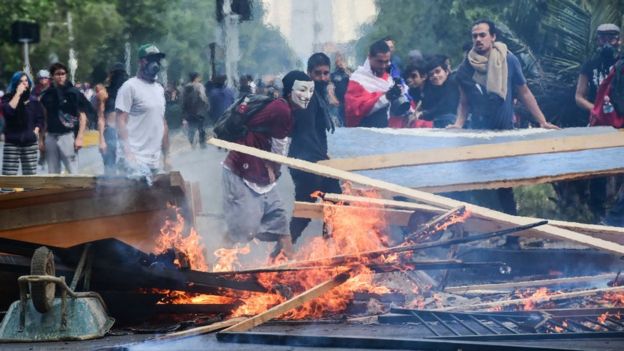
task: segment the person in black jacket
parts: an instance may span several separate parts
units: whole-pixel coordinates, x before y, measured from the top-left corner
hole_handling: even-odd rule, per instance
[[[22,175],[32,175],[36,174],[38,151],[38,141],[39,133],[43,128],[44,119],[42,106],[35,96],[30,94],[32,83],[26,73],[19,71],[14,74],[12,78],[6,94],[2,99],[2,110],[6,123],[4,132],[5,140],[3,151],[2,175],[17,175],[19,167],[21,163]]]
[[[335,127],[329,114],[329,104],[327,98],[327,87],[330,77],[330,60],[328,56],[322,53],[315,53],[308,59],[307,72],[315,83],[315,91],[307,108],[294,111],[294,125],[289,153],[290,157],[301,159],[312,162],[328,159],[327,131],[333,132]],[[341,193],[340,183],[336,180],[290,168],[290,172],[295,186],[295,201],[313,202],[312,193],[316,191],[331,193]],[[292,218],[290,225],[291,241],[295,243],[309,223],[311,219],[299,218]]]
[[[434,128],[445,128],[455,122],[460,96],[460,92],[459,87],[453,76],[452,76],[447,63],[445,57],[441,55],[435,55],[429,59],[426,65],[428,79],[423,89],[422,108],[422,114],[419,118],[424,120],[433,121]]]
[[[60,63],[54,63],[49,70],[53,80],[53,85],[44,91],[40,98],[45,110],[45,139],[44,146],[49,174],[61,173],[61,163],[68,173],[76,173],[75,160],[76,152],[83,146],[83,136],[87,122],[86,112],[91,106],[82,93],[67,80],[67,67]]]

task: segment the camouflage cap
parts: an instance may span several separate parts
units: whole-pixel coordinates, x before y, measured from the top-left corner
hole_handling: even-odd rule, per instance
[[[166,55],[159,50],[154,44],[144,44],[139,48],[138,55],[139,59],[146,58],[144,57],[151,56],[156,56],[160,59],[164,58]]]
[[[609,33],[618,34],[620,33],[620,29],[617,25],[610,23],[604,23],[606,24],[602,24],[597,27],[597,33]]]

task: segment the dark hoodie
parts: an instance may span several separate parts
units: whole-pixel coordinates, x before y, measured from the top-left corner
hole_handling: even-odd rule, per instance
[[[315,85],[315,91],[309,104],[306,109],[299,109],[294,111],[294,125],[291,144],[289,150],[289,156],[313,162],[328,159],[327,131],[334,131],[334,126],[329,113],[329,108],[327,98],[326,85],[317,83]]]
[[[44,117],[42,105],[34,96],[29,96],[23,94],[14,110],[9,104],[14,94],[10,94],[2,97],[2,108],[6,124],[4,132],[5,138],[5,142],[22,146],[26,146],[31,145],[37,142],[37,138],[34,132],[36,126],[43,130]]]
[[[63,112],[72,116],[78,118],[80,112],[88,113],[90,105],[88,101],[80,91],[68,82],[65,86],[61,87],[52,86],[48,89],[44,91],[40,99],[47,113],[46,120],[46,131],[52,133],[64,134],[69,132],[73,132],[78,127],[76,124],[75,128],[69,128],[62,124],[60,119],[59,112]]]

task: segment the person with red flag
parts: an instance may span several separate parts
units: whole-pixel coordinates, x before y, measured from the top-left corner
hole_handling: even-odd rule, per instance
[[[347,127],[370,127],[383,128],[388,127],[389,112],[391,103],[401,97],[402,93],[401,85],[394,82],[388,71],[390,66],[391,52],[386,42],[380,40],[370,45],[368,59],[351,75],[345,96],[345,118]]]

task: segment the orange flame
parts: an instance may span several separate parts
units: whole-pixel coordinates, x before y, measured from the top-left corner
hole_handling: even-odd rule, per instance
[[[236,245],[236,247],[229,249],[224,248],[218,249],[213,254],[218,258],[216,263],[214,265],[212,271],[215,272],[233,271],[240,268],[240,264],[238,262],[238,255],[245,255],[250,253],[250,247],[248,243],[247,245],[243,246]]]
[[[538,289],[537,290],[537,291],[530,296],[528,300],[524,303],[523,310],[527,310],[526,311],[535,309],[536,304],[540,302],[547,301],[550,294],[547,287],[542,287]]]
[[[624,306],[624,293],[622,292],[605,292],[602,296],[602,300],[608,304],[614,307],[617,307]]]
[[[200,237],[193,227],[189,227],[187,235],[184,235],[185,229],[185,221],[182,215],[179,207],[168,205],[171,210],[175,211],[175,217],[166,219],[160,231],[160,235],[156,239],[154,253],[159,254],[165,253],[168,249],[173,249],[184,254],[190,265],[190,269],[201,271],[208,271],[208,265],[204,255],[204,246]],[[179,268],[184,268],[179,257],[174,262]]]
[[[324,212],[324,220],[331,234],[331,238],[327,239],[316,237],[304,243],[294,256],[295,261],[317,260],[338,255],[355,254],[385,248],[387,240],[385,220],[380,208],[369,204],[358,204],[358,207],[342,206],[326,206]],[[243,305],[233,312],[234,316],[258,314],[275,305],[283,302],[288,298],[311,288],[335,276],[339,272],[335,269],[319,269],[294,272],[272,273],[258,274],[258,282],[271,291],[290,290],[285,293],[255,294],[245,300]],[[348,281],[328,292],[321,298],[307,303],[295,310],[288,312],[283,318],[293,319],[308,318],[317,318],[330,313],[337,313],[345,309],[353,296],[354,292],[361,291],[382,294],[390,292],[387,287],[374,285],[372,271],[361,264],[351,269],[354,273]]]
[[[358,203],[357,206],[344,206],[340,204],[324,207],[324,221],[330,234],[330,238],[315,237],[301,244],[291,260],[295,261],[320,260],[339,255],[353,255],[387,248],[389,240],[383,208],[371,203]],[[244,293],[237,298],[243,303],[232,312],[232,316],[245,316],[258,314],[333,277],[345,269],[339,268],[320,267],[316,269],[283,272],[261,273],[255,275],[258,283],[267,289],[268,293]],[[388,287],[378,284],[374,280],[374,272],[367,268],[367,264],[400,263],[398,253],[374,258],[364,257],[351,265],[351,278],[341,285],[328,292],[323,296],[307,303],[283,316],[288,319],[317,318],[330,314],[344,311],[356,292],[367,292],[377,294],[385,294],[391,291]],[[199,236],[191,227],[187,235],[183,235],[185,226],[180,211],[176,208],[176,218],[165,222],[158,239],[156,253],[161,253],[172,248],[185,254],[193,270],[209,271]],[[250,250],[249,244],[228,249],[222,248],[214,251],[217,261],[211,269],[215,272],[234,271],[241,268],[238,260],[240,255],[248,254]],[[181,303],[231,303],[233,298],[176,292],[169,295],[168,302]],[[439,225],[439,231],[454,223],[461,222],[470,215],[467,210],[463,215],[452,217],[448,222]],[[365,192],[356,194],[372,197],[381,197],[375,192]],[[412,302],[419,307],[423,305],[423,299],[418,299]],[[274,262],[287,262],[284,256],[277,258]],[[322,196],[321,192],[315,192],[312,196]],[[349,193],[350,186],[347,184],[345,193]]]

